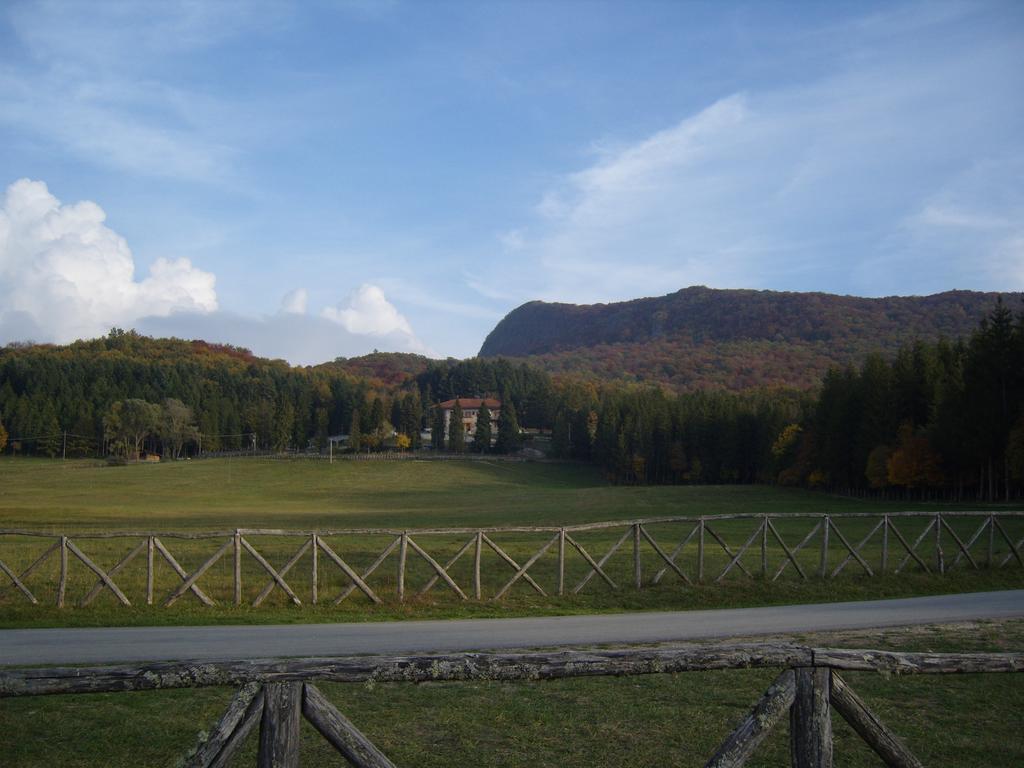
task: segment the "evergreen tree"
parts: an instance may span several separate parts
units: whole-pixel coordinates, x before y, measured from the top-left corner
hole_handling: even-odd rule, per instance
[[[406,433],[409,437],[411,442],[411,447],[415,449],[420,447],[421,443],[421,436],[423,417],[423,408],[418,389],[414,388],[403,400],[403,411],[406,422]]]
[[[480,408],[478,412],[476,430],[474,435],[473,450],[479,453],[485,453],[490,451],[492,436],[491,413],[485,402],[481,402]]]
[[[289,447],[291,435],[294,428],[295,413],[294,408],[289,400],[285,400],[278,408],[275,415],[273,431],[273,448],[278,451],[285,451]]]
[[[329,417],[328,409],[324,407],[320,407],[316,409],[316,439],[317,449],[319,453],[327,452],[329,435],[328,433]]]
[[[408,434],[406,420],[407,411],[402,410],[405,400],[402,396],[395,396],[391,402],[390,415],[390,422],[400,434]]]
[[[431,445],[434,450],[440,451],[444,449],[445,445],[445,430],[444,411],[438,406],[434,406],[431,433]]]
[[[520,430],[514,405],[507,393],[503,398],[498,423],[498,434],[494,448],[495,452],[505,454],[514,452],[520,447],[521,441]]]
[[[362,448],[361,418],[359,408],[353,410],[352,415],[349,433],[349,440],[348,444],[350,451],[357,452]]]
[[[565,411],[560,409],[556,412],[552,435],[551,452],[551,456],[555,458],[568,458],[570,455],[570,437],[569,420]]]
[[[384,406],[382,399],[378,396],[374,400],[372,404],[369,416],[369,421],[368,425],[364,425],[364,432],[368,433],[381,429],[385,423]]]
[[[465,439],[463,419],[463,413],[458,399],[456,399],[450,416],[448,430],[448,449],[453,452],[458,453],[462,453],[465,448]]]

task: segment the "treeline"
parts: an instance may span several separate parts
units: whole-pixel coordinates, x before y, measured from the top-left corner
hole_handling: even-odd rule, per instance
[[[610,481],[618,483],[776,483],[828,489],[836,492],[906,497],[1008,499],[1024,495],[1024,313],[1016,316],[1000,301],[968,339],[912,344],[889,361],[877,353],[869,355],[859,368],[830,369],[816,394],[777,389],[741,394],[705,391],[671,396],[660,390],[577,384],[561,388],[553,417],[552,454],[595,462]]]
[[[422,430],[430,426],[434,403],[455,397],[500,396],[510,401],[531,426],[544,427],[553,384],[547,374],[503,361],[433,361],[424,373],[396,387],[354,376],[337,365],[294,367],[283,361],[260,358],[245,349],[196,341],[151,338],[114,328],[107,337],[62,346],[14,344],[0,349],[0,424],[8,436],[9,452],[53,456],[106,455],[115,446],[108,425],[114,405],[132,400],[163,408],[172,399],[187,407],[194,430],[185,441],[184,452],[287,449],[326,451],[330,435],[350,435],[350,445],[357,450],[420,447]],[[138,449],[162,450],[161,431],[151,428]]]
[[[103,455],[110,446],[105,421],[117,401],[140,400],[156,406],[174,398],[190,409],[197,432],[190,444],[210,451],[233,450],[255,446],[262,449],[326,447],[328,435],[347,432],[354,411],[375,394],[365,382],[341,373],[289,366],[285,361],[257,358],[246,350],[229,346],[169,339],[155,339],[115,328],[107,337],[66,345],[10,345],[0,350],[0,418],[9,434],[9,450],[55,456],[66,448],[68,455]]]
[[[180,450],[236,450],[241,448],[325,450],[330,435],[348,434],[352,450],[420,448],[424,430],[433,427],[432,448],[450,450],[486,448],[492,440],[443,442],[443,419],[435,404],[457,398],[498,398],[503,403],[496,438],[501,450],[516,450],[520,428],[550,433],[550,455],[594,463],[615,483],[776,483],[821,488],[843,493],[1009,500],[1024,494],[1024,318],[999,301],[968,339],[913,344],[890,358],[871,353],[858,367],[832,368],[816,393],[778,387],[738,393],[708,391],[674,394],[658,388],[556,378],[522,363],[499,359],[430,361],[422,372],[391,388],[353,376],[333,364],[308,369],[255,357],[246,350],[197,342],[149,338],[115,329],[105,338],[62,346],[12,345],[0,350],[0,438],[8,434],[9,450],[68,455],[106,453],[116,439],[114,405],[134,399],[161,406],[165,433],[167,408],[175,408],[185,429]],[[162,430],[154,427],[147,437],[156,445]]]
[[[722,392],[702,392],[670,396],[659,389],[632,390],[578,386],[564,389],[555,416],[552,437],[552,454],[557,457],[572,458],[595,462],[610,481],[617,483],[740,483],[771,482],[779,468],[771,449],[779,433],[806,409],[809,396],[793,391],[765,391],[740,395]]]
[[[843,491],[890,493],[996,500],[1019,497],[1024,489],[1024,313],[1016,315],[1000,300],[969,339],[913,344],[890,362],[873,354],[857,369],[832,370],[825,378],[813,412],[778,447],[787,465],[778,480]]]

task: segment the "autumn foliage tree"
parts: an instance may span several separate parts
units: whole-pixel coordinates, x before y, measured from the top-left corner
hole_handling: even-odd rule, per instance
[[[927,438],[921,434],[915,433],[914,428],[908,421],[899,428],[899,443],[887,461],[887,477],[890,484],[911,489],[919,489],[924,487],[940,485],[943,477],[939,466],[941,459],[932,449]]]

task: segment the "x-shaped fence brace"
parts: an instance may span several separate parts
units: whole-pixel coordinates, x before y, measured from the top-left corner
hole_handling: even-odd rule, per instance
[[[476,681],[548,681],[577,677],[664,674],[731,669],[780,668],[784,669],[706,763],[707,768],[733,768],[744,764],[783,717],[789,713],[792,763],[796,768],[830,768],[833,748],[831,710],[833,706],[888,766],[919,768],[921,764],[905,745],[850,688],[839,673],[849,670],[879,672],[898,676],[910,674],[1024,673],[1024,653],[925,653],[860,649],[826,648],[764,643],[741,645],[682,645],[671,647],[603,649],[580,648],[504,653],[460,653],[444,655],[365,656],[149,663],[100,667],[7,668],[0,671],[0,698],[54,694],[101,693],[240,685],[220,719],[183,761],[190,768],[228,765],[250,733],[259,725],[258,765],[294,768],[298,765],[301,718],[306,719],[356,768],[389,768],[391,761],[312,684],[318,681],[355,684],[371,681],[398,683]]]
[[[870,577],[876,572],[862,552],[876,536],[881,535],[881,572],[888,571],[891,539],[905,552],[893,572],[899,574],[912,561],[929,574],[933,569],[919,551],[929,535],[934,536],[934,570],[943,574],[964,560],[977,570],[982,566],[971,551],[987,532],[987,566],[995,565],[994,552],[997,533],[1009,550],[997,564],[1004,568],[1012,559],[1024,567],[1024,537],[1015,544],[996,514],[988,514],[965,542],[942,514],[928,515],[928,522],[911,544],[896,523],[897,516],[885,515],[854,545],[836,523],[843,516],[823,516],[792,549],[769,515],[756,516],[757,525],[736,551],[710,523],[720,524],[716,518],[700,518],[669,554],[647,528],[673,519],[623,523],[625,531],[598,560],[572,534],[589,528],[585,526],[555,529],[554,535],[521,564],[489,536],[502,530],[477,531],[442,565],[413,538],[413,532],[398,532],[368,567],[359,573],[327,543],[322,533],[303,534],[303,542],[279,570],[238,530],[199,566],[189,573],[175,558],[158,535],[148,534],[107,571],[100,567],[67,536],[60,536],[19,574],[0,559],[0,570],[31,604],[40,603],[25,582],[56,554],[61,559],[56,604],[65,605],[70,555],[95,574],[97,581],[78,603],[85,607],[108,589],[123,606],[132,604],[113,579],[145,551],[147,558],[146,604],[154,604],[154,560],[158,554],[182,580],[162,602],[167,608],[189,593],[208,607],[217,604],[197,583],[225,555],[234,551],[234,604],[242,604],[241,561],[246,552],[270,577],[250,605],[257,608],[279,587],[295,606],[303,602],[285,578],[308,553],[311,557],[310,588],[312,603],[319,602],[320,559],[322,555],[339,568],[349,582],[333,600],[335,607],[357,591],[376,604],[383,601],[367,581],[391,555],[398,551],[397,599],[405,600],[407,564],[410,550],[428,564],[433,573],[416,594],[422,597],[441,581],[462,600],[470,599],[450,571],[466,553],[473,552],[472,597],[482,600],[481,559],[485,546],[514,572],[491,598],[500,600],[521,580],[543,597],[549,594],[529,572],[555,545],[558,553],[557,595],[565,595],[567,550],[574,549],[586,564],[588,571],[570,591],[578,595],[596,575],[613,590],[620,587],[605,569],[609,561],[632,537],[634,586],[642,588],[641,549],[644,545],[655,553],[661,566],[648,582],[656,586],[670,570],[686,585],[704,581],[706,539],[710,538],[728,560],[712,581],[720,584],[734,568],[750,578],[754,575],[742,559],[760,541],[760,576],[775,582],[791,564],[803,581],[810,577],[797,555],[817,539],[821,543],[817,575],[823,578],[836,577],[853,561]],[[695,538],[697,550],[695,579],[682,568],[678,559]],[[784,557],[769,578],[768,559],[769,536],[781,547]],[[828,569],[829,541],[834,536],[847,554],[832,570]],[[947,565],[942,545],[943,532],[955,544],[956,556]],[[516,531],[552,532],[552,529],[512,529]]]
[[[832,737],[828,711],[831,704],[887,765],[905,768],[921,768],[922,764],[890,728],[888,728],[835,670],[824,666],[789,668],[783,671],[707,762],[705,768],[735,768],[744,764],[784,716],[789,715],[794,765],[832,765]],[[257,765],[298,765],[300,716],[305,718],[355,768],[395,768],[393,763],[310,682],[259,683],[247,683],[238,690],[217,723],[186,759],[185,768],[223,768],[229,764],[251,732],[260,724]]]
[[[706,764],[704,768],[735,768],[745,763],[783,717],[789,713],[792,762],[794,766],[831,766],[833,745],[829,710],[832,706],[888,766],[899,768],[922,768],[922,764],[895,733],[887,727],[836,671],[826,666],[787,668],[773,682],[748,715],[743,719]]]
[[[258,760],[260,766],[292,766],[298,764],[300,718],[304,718],[351,764],[359,768],[394,768],[394,764],[365,736],[311,683],[293,682],[260,684],[252,682],[239,689],[218,722],[185,762],[186,768],[223,768],[228,765],[256,725],[260,724]]]

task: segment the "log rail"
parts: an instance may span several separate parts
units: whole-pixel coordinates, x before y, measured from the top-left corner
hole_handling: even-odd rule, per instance
[[[395,598],[406,600],[409,559],[414,558],[427,565],[430,575],[415,594],[423,595],[436,587],[449,590],[461,600],[485,600],[481,572],[481,555],[487,551],[491,563],[510,569],[507,579],[486,599],[499,600],[520,583],[542,596],[578,594],[596,578],[613,590],[621,587],[607,567],[613,556],[632,557],[628,580],[635,589],[658,585],[667,575],[687,586],[707,582],[720,583],[732,574],[775,582],[789,569],[802,580],[835,578],[844,571],[857,571],[869,577],[913,569],[942,576],[956,569],[1024,567],[1024,538],[1015,541],[1008,530],[1019,533],[1024,512],[950,512],[916,512],[820,514],[733,514],[693,517],[660,517],[559,526],[514,526],[483,528],[430,528],[403,530],[384,528],[305,530],[240,528],[229,531],[92,531],[55,533],[24,529],[0,529],[0,542],[45,542],[41,552],[20,572],[0,559],[0,569],[8,589],[36,606],[41,603],[28,579],[52,559],[60,561],[53,600],[59,608],[68,603],[68,579],[71,566],[91,572],[97,581],[76,603],[83,608],[108,590],[123,607],[133,603],[114,578],[145,553],[146,581],[145,604],[169,606],[188,596],[210,607],[218,602],[199,583],[221,558],[232,558],[233,604],[243,605],[242,559],[256,562],[267,580],[250,604],[257,608],[278,588],[296,606],[304,602],[287,578],[301,560],[309,564],[309,599],[314,605],[321,600],[320,580],[328,570],[339,569],[346,585],[330,599],[335,606],[356,593],[374,603],[382,603],[381,586],[370,583],[388,557],[397,560]],[[171,541],[220,542],[220,546],[192,571],[185,570],[167,545]],[[338,542],[364,546],[368,537],[385,537],[389,541],[370,566],[360,572],[347,561]],[[543,545],[519,563],[496,539],[509,534],[545,534]],[[105,570],[85,551],[101,540],[128,540],[130,548],[111,568]],[[299,546],[286,561],[275,566],[255,544],[261,538],[299,539]],[[424,540],[432,535],[465,540],[454,556],[446,559],[431,553]],[[615,533],[623,532],[604,553],[589,552],[580,537],[587,532]],[[158,601],[153,575],[157,566],[169,567],[181,581]],[[754,523],[742,543],[728,542],[720,531],[727,520]],[[472,584],[460,583],[452,573],[453,566],[470,552],[473,560]],[[783,538],[781,521],[804,521],[810,530],[798,541]],[[555,583],[544,586],[536,570],[543,558],[557,558]],[[565,580],[568,559],[578,558],[587,570],[575,585]],[[859,540],[846,535],[854,524],[871,527]],[[708,574],[712,556],[725,559],[722,569]],[[673,547],[657,540],[673,529]],[[644,573],[644,555],[657,564]],[[830,563],[837,549],[843,559]],[[770,562],[769,545],[778,562]],[[869,555],[867,545],[881,548]],[[960,522],[960,533],[950,523]]]
[[[244,660],[209,662],[166,662],[126,666],[22,668],[0,668],[0,698],[56,694],[105,693],[210,686],[235,686],[238,690],[220,719],[183,761],[192,768],[228,765],[247,736],[259,725],[258,766],[298,766],[299,728],[303,717],[356,768],[389,768],[394,764],[314,686],[318,682],[540,681],[586,676],[623,676],[731,669],[782,668],[782,672],[706,763],[708,768],[741,766],[788,712],[792,761],[794,768],[826,768],[832,765],[831,711],[833,707],[889,767],[918,768],[921,764],[895,732],[882,722],[839,674],[846,671],[876,671],[895,675],[1024,672],[1024,653],[919,653],[873,650],[824,648],[784,644],[745,644],[741,645],[696,645],[608,650],[573,649],[539,652]]]

